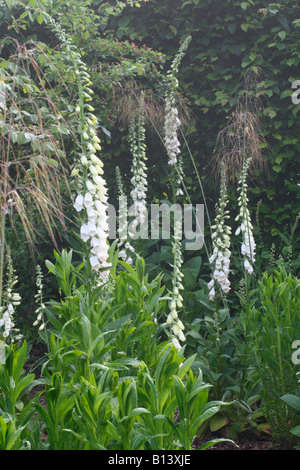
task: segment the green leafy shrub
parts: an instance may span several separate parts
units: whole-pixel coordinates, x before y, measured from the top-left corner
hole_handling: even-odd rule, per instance
[[[260,393],[263,399],[266,414],[274,436],[279,441],[291,442],[290,427],[296,420],[295,411],[287,407],[280,397],[287,394],[294,394],[297,389],[296,371],[292,359],[292,345],[299,333],[300,321],[299,314],[300,310],[299,279],[293,276],[289,276],[284,269],[270,274],[265,273],[259,282],[255,292],[256,296],[255,303],[244,316],[246,336],[246,349],[249,356],[249,363],[256,368],[261,388]]]

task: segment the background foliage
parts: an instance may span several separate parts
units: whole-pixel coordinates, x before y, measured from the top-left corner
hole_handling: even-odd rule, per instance
[[[95,376],[99,379],[97,393],[102,393],[103,380],[111,380],[112,403],[120,403],[115,412],[109,406],[101,411],[109,417],[107,435],[115,439],[117,448],[147,445],[155,447],[172,429],[186,449],[201,423],[232,437],[245,428],[267,429],[265,418],[283,423],[282,431],[287,439],[290,423],[298,416],[290,411],[291,422],[287,421],[286,403],[279,397],[297,391],[296,377],[290,359],[292,341],[299,330],[299,239],[297,222],[300,211],[298,139],[299,125],[297,118],[300,106],[292,102],[292,82],[300,77],[298,44],[299,40],[300,6],[288,0],[266,5],[263,1],[171,0],[128,1],[129,9],[124,2],[95,0],[39,1],[0,0],[0,72],[11,73],[18,58],[16,44],[20,45],[33,91],[42,90],[58,115],[43,110],[45,122],[64,148],[64,163],[72,190],[71,168],[76,155],[79,129],[76,113],[77,84],[73,68],[66,66],[64,46],[47,27],[43,12],[48,11],[69,34],[87,66],[94,93],[92,103],[100,123],[101,151],[111,204],[117,202],[116,167],[120,168],[125,190],[130,191],[132,157],[128,140],[129,117],[135,114],[142,90],[145,102],[146,140],[149,188],[146,202],[173,202],[174,195],[164,146],[159,138],[163,132],[164,97],[168,87],[167,72],[181,44],[190,34],[192,38],[178,73],[179,85],[176,97],[186,140],[182,138],[184,181],[194,204],[204,202],[190,157],[192,153],[199,172],[211,217],[219,191],[218,164],[227,149],[216,147],[220,131],[227,129],[236,116],[241,97],[248,111],[253,103],[261,134],[259,144],[264,164],[252,170],[248,187],[249,206],[255,225],[258,256],[253,290],[248,278],[240,280],[238,255],[233,261],[232,286],[228,304],[221,307],[208,301],[209,264],[202,252],[186,253],[183,266],[184,303],[181,315],[187,329],[186,353],[195,371],[199,366],[212,386],[214,399],[221,401],[204,417],[197,414],[198,401],[193,398],[202,386],[202,374],[197,379],[190,370],[185,384],[176,367],[176,378],[170,373],[169,391],[174,398],[166,409],[155,402],[156,391],[150,403],[142,388],[155,382],[165,401],[167,374],[155,372],[158,359],[179,367],[179,358],[159,341],[158,335],[164,335],[166,300],[161,294],[172,285],[172,246],[170,242],[147,241],[142,247],[143,260],[138,259],[135,269],[123,264],[115,280],[117,287],[105,306],[97,301],[98,290],[91,289],[89,275],[77,258],[78,240],[74,227],[71,196],[62,182],[66,218],[53,229],[57,244],[53,262],[53,246],[44,231],[37,244],[39,261],[48,259],[44,295],[51,300],[47,309],[50,336],[40,333],[48,348],[48,361],[45,365],[46,395],[50,413],[41,406],[37,408],[48,434],[48,446],[84,445],[98,448],[109,444],[98,441],[99,431],[93,422],[90,435],[80,434],[82,426],[75,413],[84,414],[87,424],[91,416],[87,409],[94,406]],[[16,221],[16,232],[9,226],[7,233],[23,296],[24,319],[32,323],[34,275],[37,260],[28,251],[28,242]],[[230,213],[238,213],[236,190],[238,171],[234,165],[228,183]],[[183,420],[177,428],[171,422],[176,403],[182,416],[194,416],[195,427],[186,429]],[[31,155],[31,143],[20,130],[20,141],[15,142],[18,154]],[[262,397],[268,409],[257,409],[264,380],[272,384],[268,394]],[[110,364],[112,376],[108,377],[95,366],[105,360]],[[1,424],[7,435],[14,434],[14,423],[5,418]],[[238,406],[223,407],[223,399],[239,398]],[[27,88],[20,86],[21,110],[28,112],[23,100]],[[291,334],[282,348],[280,327]],[[62,168],[55,157],[46,162],[58,171]],[[27,422],[33,402],[22,416],[20,426]],[[71,387],[73,379],[76,384],[76,411],[71,411],[75,402]],[[115,387],[114,369],[125,379]],[[131,398],[127,411],[122,400],[128,394]],[[32,213],[32,221],[39,225],[39,213]],[[72,252],[61,251],[67,245],[75,250],[71,265]],[[64,415],[60,415],[58,405],[65,400]],[[289,389],[283,376],[283,364],[289,379]],[[209,226],[206,222],[206,239],[209,244]],[[4,385],[15,371],[2,378]],[[177,202],[188,202],[183,194]],[[0,446],[11,446],[10,438]],[[18,399],[12,389],[13,404]],[[28,121],[31,132],[36,127]],[[69,442],[62,433],[69,432]],[[137,364],[134,357],[146,362]],[[71,361],[77,361],[75,372]]]
[[[153,48],[163,51],[168,57],[172,57],[180,44],[189,34],[193,37],[179,74],[179,78],[183,91],[188,98],[196,124],[195,129],[189,136],[189,142],[204,177],[206,190],[210,187],[208,176],[212,154],[218,132],[226,126],[226,121],[232,112],[243,89],[245,76],[250,70],[257,74],[255,96],[260,98],[259,114],[268,147],[263,150],[268,163],[267,173],[256,175],[251,187],[251,201],[254,207],[262,198],[261,212],[269,243],[272,238],[278,239],[283,226],[295,218],[299,211],[299,143],[297,137],[299,130],[299,121],[297,117],[300,107],[291,102],[291,83],[298,78],[300,60],[297,45],[299,39],[300,7],[294,2],[287,0],[277,3],[269,3],[267,7],[265,2],[257,0],[241,2],[232,0],[222,1],[213,0],[165,1],[151,0],[139,10],[133,10],[111,20],[109,32],[122,40],[129,38],[134,41],[145,42]]]

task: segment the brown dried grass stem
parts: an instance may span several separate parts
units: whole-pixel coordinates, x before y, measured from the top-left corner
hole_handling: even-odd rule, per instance
[[[263,131],[260,120],[258,116],[261,105],[255,93],[259,76],[253,73],[251,73],[245,77],[244,88],[234,110],[228,120],[228,125],[219,132],[215,148],[213,162],[213,171],[217,178],[220,173],[220,165],[223,163],[229,180],[233,181],[240,176],[245,161],[251,159],[249,167],[249,171],[266,171],[266,160],[261,149],[267,146],[266,140],[263,136]]]
[[[68,167],[64,145],[64,135],[58,130],[62,124],[73,133],[52,99],[55,95],[35,57],[34,44],[30,43],[30,51],[27,44],[21,45],[15,40],[15,51],[9,56],[7,69],[1,69],[0,82],[1,103],[0,114],[2,132],[0,136],[0,150],[1,154],[0,169],[0,205],[1,217],[5,228],[6,215],[9,214],[12,225],[16,214],[20,218],[29,246],[32,248],[40,231],[38,225],[45,227],[53,243],[57,247],[58,224],[64,228],[66,222],[64,201],[71,193],[66,172]],[[62,182],[67,193],[63,196],[61,192]],[[2,234],[1,240],[3,249],[5,241]]]

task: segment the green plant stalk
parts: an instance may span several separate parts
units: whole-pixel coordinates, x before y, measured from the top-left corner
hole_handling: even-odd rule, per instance
[[[277,343],[278,357],[280,373],[280,377],[282,388],[281,394],[285,394],[285,389],[283,373],[282,355],[281,344],[281,337],[279,325],[277,324],[276,332],[277,334]]]
[[[285,394],[285,389],[283,371],[282,357],[281,338],[279,320],[279,309],[280,308],[276,309],[276,306],[274,306],[276,310],[274,310],[275,315],[274,319],[276,323],[276,328],[277,346],[276,344],[277,350],[277,356],[279,365],[280,375],[280,380],[282,388],[281,394]]]
[[[173,204],[176,204],[176,199],[177,201],[175,187],[174,181],[172,176],[171,178],[171,184],[172,196],[172,200]],[[177,171],[177,168],[176,169]]]
[[[194,169],[195,170],[199,185],[202,195],[209,224],[211,234],[212,234],[211,223],[208,209],[205,195],[201,179],[193,156],[185,136],[180,127],[180,131],[183,138],[190,157],[192,161]]]
[[[241,358],[242,366],[242,373],[241,382],[242,382],[240,399],[244,399],[243,393],[245,389],[246,378],[247,372],[247,357],[248,331],[248,320],[250,312],[249,303],[249,285],[248,281],[249,275],[244,269],[245,287],[246,293],[245,318],[246,319],[243,323],[244,343],[243,342],[244,345]],[[257,336],[254,337],[257,339]]]

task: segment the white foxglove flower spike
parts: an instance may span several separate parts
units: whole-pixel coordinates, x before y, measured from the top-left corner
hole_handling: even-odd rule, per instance
[[[165,100],[165,120],[164,127],[165,137],[164,139],[169,159],[169,165],[174,166],[178,161],[178,156],[180,152],[180,142],[178,138],[178,130],[181,123],[178,114],[175,97],[175,91],[178,86],[178,80],[175,75],[178,71],[179,65],[191,40],[191,36],[188,36],[182,44],[172,63],[171,67],[167,75],[171,82],[170,89],[167,90]]]
[[[108,251],[109,247],[108,242],[108,216],[106,212],[107,204],[107,192],[105,180],[101,177],[102,171],[97,169],[103,167],[103,163],[96,155],[97,151],[101,150],[100,140],[97,136],[98,119],[93,113],[94,109],[91,105],[86,103],[92,101],[93,92],[90,86],[92,83],[85,64],[82,60],[79,52],[72,43],[71,39],[56,21],[49,15],[43,11],[43,16],[46,23],[51,27],[63,46],[63,50],[66,60],[71,63],[78,80],[80,93],[78,103],[76,103],[76,112],[79,115],[81,139],[81,152],[80,162],[76,166],[76,171],[72,173],[72,176],[77,178],[78,194],[75,200],[74,208],[79,212],[84,213],[82,226],[80,232],[83,241],[87,242],[97,236],[101,242],[100,245],[101,249],[94,251],[94,247],[90,246],[90,260],[92,268],[96,271],[110,266],[107,261],[109,256]],[[105,281],[108,279],[109,270],[100,272],[100,278]],[[94,211],[96,206],[98,212]]]
[[[229,217],[226,209],[228,202],[227,195],[226,178],[224,168],[222,166],[221,175],[221,185],[219,201],[216,210],[215,224],[211,227],[214,231],[212,234],[213,252],[209,259],[209,261],[213,267],[213,273],[211,281],[208,283],[209,293],[209,297],[212,302],[215,298],[216,292],[216,283],[218,284],[224,293],[228,293],[230,290],[229,272],[231,251],[229,250],[230,246],[230,240],[231,228],[225,224],[226,219]]]
[[[6,291],[3,295],[4,302],[0,308],[0,331],[3,326],[3,331],[1,332],[4,339],[10,337],[12,342],[16,339],[18,339],[22,336],[17,336],[12,334],[13,330],[15,330],[15,325],[13,321],[13,317],[15,312],[15,307],[21,304],[21,297],[18,293],[13,291],[14,287],[18,283],[18,278],[15,274],[15,271],[12,264],[11,252],[9,247],[7,247],[6,260],[7,258],[7,282]]]
[[[174,239],[172,243],[172,252],[174,256],[173,279],[173,289],[171,293],[171,299],[169,303],[170,312],[167,317],[167,324],[170,326],[173,338],[171,343],[175,344],[176,348],[179,349],[181,348],[179,341],[183,342],[186,340],[185,336],[183,332],[185,328],[182,322],[178,317],[177,307],[178,309],[182,308],[182,301],[183,299],[180,293],[180,290],[183,290],[183,286],[181,282],[183,276],[181,272],[181,268],[183,261],[180,238],[177,231],[181,229],[179,221],[178,223],[178,227],[175,223],[174,232]]]
[[[236,216],[236,221],[240,221],[240,224],[236,231],[236,235],[242,234],[241,254],[245,257],[244,262],[244,267],[249,274],[253,274],[253,265],[255,262],[255,255],[256,245],[253,234],[253,227],[251,221],[250,213],[247,205],[248,201],[247,194],[247,186],[246,182],[248,170],[251,159],[250,158],[245,161],[243,167],[241,177],[239,181],[239,185],[238,190],[240,194],[238,200],[240,211],[237,217]]]
[[[145,132],[143,110],[143,100],[142,98],[137,123],[133,118],[130,125],[129,134],[130,145],[133,158],[132,165],[132,170],[133,176],[131,180],[133,187],[131,194],[135,217],[131,225],[135,229],[139,224],[140,228],[147,221],[147,208],[146,204],[147,184],[147,176],[146,172],[147,168],[145,162],[147,160],[146,155],[145,136]]]
[[[178,137],[178,130],[181,123],[178,117],[178,111],[176,107],[175,100],[173,92],[170,92],[166,98],[165,113],[165,121],[164,125],[165,137],[165,144],[167,151],[169,159],[168,163],[172,166],[177,163],[178,159],[178,155],[180,152],[180,143]]]

